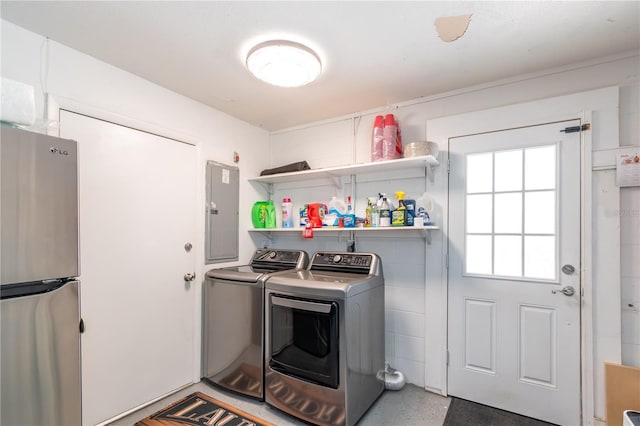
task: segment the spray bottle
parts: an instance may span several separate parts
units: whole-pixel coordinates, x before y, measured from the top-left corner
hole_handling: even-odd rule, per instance
[[[391,212],[389,203],[386,197],[387,196],[383,197],[382,202],[380,209],[380,227],[387,227],[391,226]]]
[[[377,201],[376,197],[370,197],[369,199],[371,218],[370,226],[372,227],[376,227],[380,226],[380,215],[379,210],[377,205]]]
[[[404,204],[404,200],[405,192],[401,191],[396,191],[395,196],[398,201],[398,208],[392,211],[392,215],[391,226],[405,226],[406,214],[407,212]]]

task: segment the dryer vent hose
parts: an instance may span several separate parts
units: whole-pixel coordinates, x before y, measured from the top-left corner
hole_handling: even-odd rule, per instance
[[[388,362],[385,362],[385,367],[384,371],[378,371],[377,377],[379,380],[384,381],[385,389],[390,390],[399,390],[403,388],[405,384],[405,377],[403,373],[399,371],[392,368]]]

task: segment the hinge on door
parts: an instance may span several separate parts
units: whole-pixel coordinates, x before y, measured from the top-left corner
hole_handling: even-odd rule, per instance
[[[448,253],[445,253],[445,269],[448,269],[449,267],[449,258]]]
[[[450,357],[450,353],[447,349],[446,354],[446,365],[449,366]]]
[[[576,132],[590,130],[591,126],[590,123],[586,123],[580,126],[575,126],[567,127],[564,129],[559,131],[561,132],[570,133],[574,133]]]
[[[450,161],[447,157],[447,173],[450,174]]]

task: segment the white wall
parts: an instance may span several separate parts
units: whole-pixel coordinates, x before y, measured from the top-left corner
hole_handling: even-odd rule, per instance
[[[43,130],[44,96],[45,91],[64,108],[187,142],[196,145],[198,156],[197,191],[197,205],[203,207],[194,213],[197,233],[194,245],[197,256],[196,274],[200,279],[212,265],[204,265],[204,242],[205,166],[207,159],[226,164],[233,164],[233,151],[240,153],[240,261],[247,261],[255,249],[253,242],[246,231],[250,224],[250,205],[260,196],[246,180],[268,166],[269,136],[265,130],[258,128],[102,62],[53,41],[47,44],[44,38],[6,21],[1,21],[1,73],[3,77],[29,84],[35,88],[37,115],[40,127],[35,130]],[[198,286],[194,318],[194,326],[198,336],[200,325],[200,286]],[[194,380],[200,379],[200,355],[198,346],[194,351]]]
[[[310,158],[311,167],[324,167],[370,161],[369,141],[375,114],[394,113],[399,120],[404,142],[429,139],[428,121],[432,119],[612,86],[619,86],[619,109],[614,105],[594,112],[593,122],[620,124],[612,133],[601,134],[610,125],[593,128],[594,151],[615,148],[619,145],[640,145],[639,100],[639,51],[492,83],[349,116],[272,133],[272,166]],[[442,353],[429,353],[425,348],[438,347],[445,332],[436,308],[429,308],[429,303],[415,303],[429,287],[442,281],[442,233],[435,233],[434,243],[419,251],[412,241],[377,239],[369,239],[358,246],[358,250],[372,248],[380,251],[387,280],[386,313],[387,358],[395,368],[405,372],[409,382],[438,391],[446,379],[441,374],[440,364],[432,358],[442,358]],[[624,352],[622,361],[628,365],[640,365],[640,331],[638,307],[639,291],[638,274],[640,236],[637,187],[620,191],[620,206],[614,205],[610,208],[621,213],[620,235],[615,238],[622,254],[606,261],[621,264],[621,273],[608,283],[596,283],[598,295],[613,297],[614,309],[605,304],[599,318],[605,318],[611,313],[620,315],[619,303],[623,303],[622,322],[613,319],[614,327],[610,329],[610,321],[596,322],[589,334],[594,339],[594,358],[620,362],[620,351]],[[595,382],[596,416],[604,419],[603,381],[597,372]],[[323,190],[314,188],[308,196],[315,197],[314,201],[329,201],[321,196],[329,193],[341,194],[341,188],[330,188]],[[594,172],[594,187],[602,181],[606,192],[618,191],[599,176],[611,171]],[[433,181],[427,180],[427,186],[435,190],[446,187],[440,179],[441,169]],[[344,241],[327,241],[322,243],[325,247],[331,244],[336,249],[344,249]],[[405,274],[409,264],[415,273],[426,263],[428,273]],[[444,209],[436,217],[437,224],[443,224]],[[437,292],[430,295],[441,301],[443,296]],[[322,156],[306,154],[321,149]],[[363,199],[355,199],[356,203],[362,205]],[[612,340],[618,347],[608,347]],[[611,256],[602,249],[603,256]],[[635,306],[628,307],[630,299]],[[598,372],[603,367],[596,364]]]

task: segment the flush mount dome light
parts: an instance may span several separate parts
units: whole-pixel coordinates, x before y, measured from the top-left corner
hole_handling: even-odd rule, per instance
[[[305,85],[313,81],[319,76],[322,67],[319,57],[313,50],[302,44],[290,41],[280,40],[274,40],[261,43],[252,48],[249,52],[246,59],[246,65],[253,75],[259,79],[273,85],[284,87],[297,87]]]

